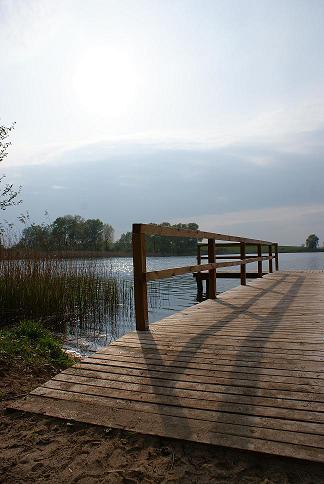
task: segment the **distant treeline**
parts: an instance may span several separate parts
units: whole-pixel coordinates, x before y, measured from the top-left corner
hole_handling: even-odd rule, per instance
[[[99,219],[85,219],[78,215],[65,215],[54,220],[54,222],[49,224],[40,224],[42,225],[33,224],[23,229],[21,238],[15,248],[20,248],[47,251],[57,250],[62,251],[93,250],[97,251],[104,250],[110,250],[113,246],[114,230],[112,226],[103,222]]]
[[[114,230],[111,225],[103,222],[99,219],[85,219],[78,215],[66,215],[55,219],[52,223],[46,224],[33,224],[23,229],[21,238],[14,249],[22,249],[35,250],[43,252],[51,251],[70,252],[82,252],[86,251],[109,252],[112,254],[131,254],[132,248],[132,232],[127,232],[122,234],[119,240],[114,242]],[[174,237],[164,237],[152,235],[146,238],[147,253],[153,255],[187,255],[196,254],[197,239]],[[181,223],[173,225],[167,222],[159,224],[166,227],[174,227],[179,229],[199,230],[198,224],[194,223],[183,224]]]
[[[279,246],[279,248],[278,248],[280,253],[288,253],[307,252],[324,252],[324,248],[320,248],[316,247],[316,248],[311,247],[299,246]]]
[[[21,238],[13,249],[27,249],[42,252],[57,251],[67,254],[76,254],[71,257],[77,257],[82,252],[87,257],[91,257],[91,253],[100,252],[100,255],[131,255],[132,249],[132,232],[122,233],[118,241],[114,241],[114,230],[112,225],[105,223],[99,219],[85,219],[78,215],[66,215],[57,218],[51,223],[38,225],[34,223],[23,229]],[[146,240],[146,250],[148,255],[164,256],[181,255],[196,255],[197,249],[197,238],[170,237],[154,235],[147,235]],[[312,234],[307,238],[305,246],[279,246],[279,252],[298,252],[323,251],[324,249],[318,249],[318,237]],[[200,226],[196,223],[180,223],[172,225],[167,222],[161,222],[160,226],[197,231]],[[238,247],[218,248],[217,253],[222,254],[240,252]],[[207,249],[203,247],[202,254],[206,253]],[[252,252],[256,248],[250,248]],[[314,240],[314,244],[309,244]]]
[[[154,235],[148,235],[146,238],[146,250],[148,254],[155,255],[192,255],[196,254],[197,248],[197,239],[195,238],[170,237]],[[127,252],[131,251],[132,245],[132,232],[128,232],[121,235],[120,239],[116,242],[114,246],[117,251]],[[195,223],[182,224],[182,223],[172,225],[166,221],[160,224],[160,226],[177,228],[178,229],[183,229],[196,231],[199,230],[199,225]]]

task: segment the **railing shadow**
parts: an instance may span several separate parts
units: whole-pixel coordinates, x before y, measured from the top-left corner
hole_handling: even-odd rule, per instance
[[[177,367],[177,373],[174,373],[174,380],[168,380],[170,385],[168,389],[173,401],[170,406],[177,406],[177,415],[182,418],[182,432],[183,438],[190,440],[192,434],[192,430],[184,412],[184,406],[180,404],[182,397],[177,396],[176,384],[180,381],[187,368],[187,364],[183,356],[189,352],[194,355],[208,339],[214,330],[213,336],[217,336],[217,332],[224,328],[236,319],[241,314],[249,314],[258,322],[257,326],[240,341],[235,343],[239,348],[233,357],[232,370],[228,372],[228,377],[226,385],[234,385],[237,378],[235,370],[245,351],[244,346],[247,341],[257,335],[260,329],[265,333],[264,339],[260,340],[256,349],[258,356],[255,362],[255,382],[261,377],[258,366],[262,360],[264,347],[274,331],[278,328],[287,311],[297,296],[305,276],[297,275],[295,281],[289,285],[286,291],[280,293],[280,299],[266,316],[255,314],[251,309],[254,304],[262,299],[265,294],[269,294],[281,283],[286,281],[288,274],[276,275],[274,281],[266,288],[261,288],[252,285],[248,287],[259,289],[257,294],[253,294],[246,302],[238,307],[223,299],[218,299],[215,303],[231,309],[232,313],[227,314],[215,323],[207,325],[204,329],[187,340],[173,359],[167,362],[160,351],[154,337],[159,331],[146,332],[143,341],[139,337],[143,356],[146,361],[147,373],[150,379],[152,388],[156,387],[156,371],[152,374],[150,368],[151,363],[147,353],[154,352],[157,362],[153,365],[160,365],[167,368]],[[217,405],[217,412],[225,412],[229,396],[224,393],[221,400]],[[160,413],[159,418],[166,431],[172,425],[167,415]],[[152,347],[148,350],[141,342],[149,342]],[[159,403],[159,393],[156,393],[156,403]],[[275,314],[274,323],[268,323]],[[277,315],[280,308],[280,317]]]

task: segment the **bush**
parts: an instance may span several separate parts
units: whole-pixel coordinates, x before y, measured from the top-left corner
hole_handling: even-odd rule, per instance
[[[20,363],[26,366],[39,367],[49,364],[58,369],[67,368],[73,364],[73,360],[64,352],[61,342],[51,334],[52,333],[40,323],[36,321],[22,321],[15,327],[8,329],[0,330],[0,363],[4,362],[8,363],[19,360]]]

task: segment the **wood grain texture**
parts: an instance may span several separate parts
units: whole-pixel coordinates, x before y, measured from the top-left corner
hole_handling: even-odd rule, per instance
[[[128,333],[113,343],[61,373],[23,399],[10,404],[10,408],[100,425],[126,429],[146,434],[157,435],[317,461],[324,462],[324,271],[291,271],[273,273],[226,292],[215,300],[211,299],[150,325],[149,331]]]

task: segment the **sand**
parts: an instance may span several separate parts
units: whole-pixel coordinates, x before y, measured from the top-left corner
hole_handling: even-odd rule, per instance
[[[34,482],[91,484],[96,483],[253,483],[269,484],[324,483],[324,465],[206,445],[175,440],[141,435],[124,431],[75,423],[35,415],[6,411],[5,406],[10,399],[28,392],[50,378],[55,370],[49,367],[37,373],[33,371],[17,371],[17,368],[2,368],[0,372],[1,381],[0,424],[0,483],[30,483]]]

